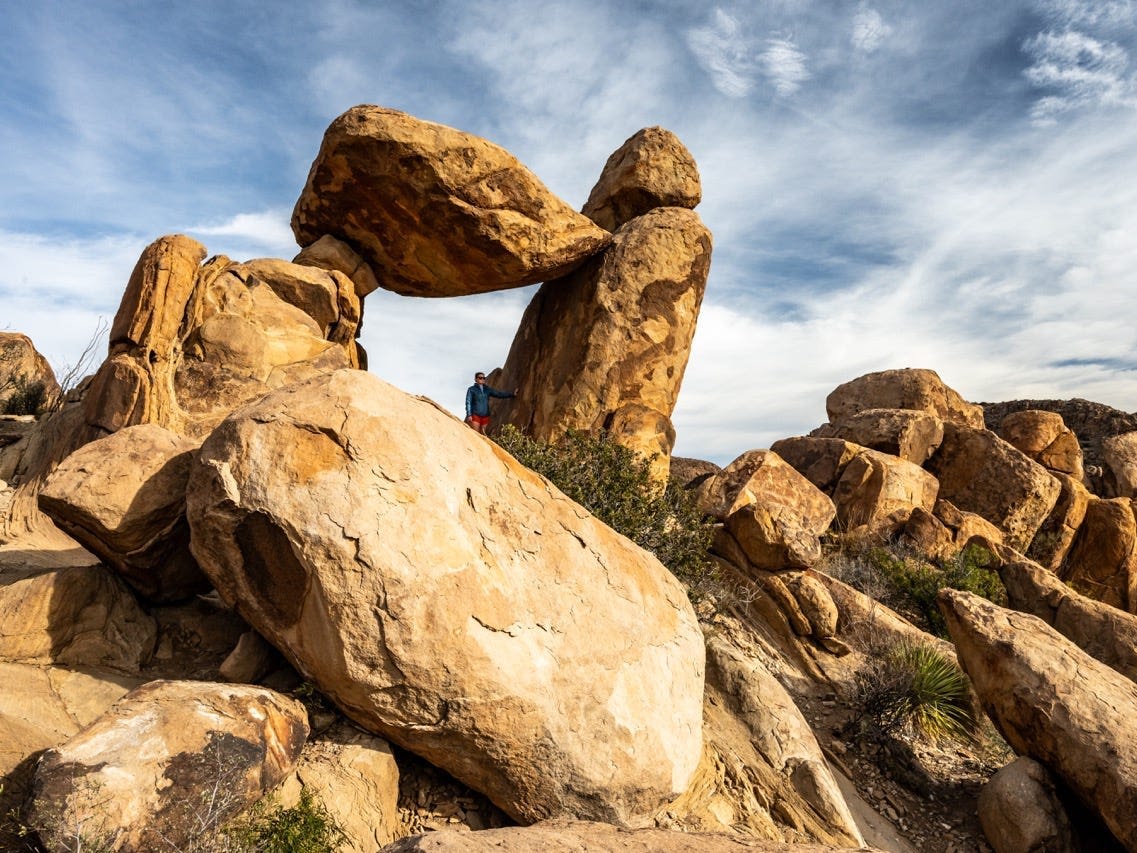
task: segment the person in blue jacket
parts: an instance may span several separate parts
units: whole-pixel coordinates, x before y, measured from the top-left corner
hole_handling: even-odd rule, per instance
[[[475,375],[475,384],[469,387],[466,394],[466,423],[479,433],[486,434],[490,424],[489,397],[506,398],[512,398],[517,396],[517,391],[509,392],[500,391],[485,384],[485,374],[478,371]]]

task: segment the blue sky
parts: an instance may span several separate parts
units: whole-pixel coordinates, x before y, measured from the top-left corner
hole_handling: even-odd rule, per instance
[[[659,124],[679,134],[701,166],[704,201],[697,210],[715,235],[714,258],[703,311],[678,408],[676,453],[727,462],[743,451],[810,430],[825,420],[824,398],[836,385],[875,369],[928,366],[971,401],[1080,396],[1134,412],[1137,404],[1137,0],[1036,0],[944,3],[765,0],[717,5],[673,0],[564,0],[541,11],[528,0],[449,0],[159,3],[142,0],[8,3],[0,50],[0,329],[27,332],[58,370],[75,361],[102,317],[110,321],[139,252],[162,233],[187,233],[234,259],[295,256],[288,219],[328,123],[355,103],[381,104],[486,137],[510,150],[568,203],[582,205],[608,155],[639,128]],[[379,292],[368,297],[363,336],[374,374],[458,411],[472,371],[500,365],[533,288],[459,299],[416,300]]]

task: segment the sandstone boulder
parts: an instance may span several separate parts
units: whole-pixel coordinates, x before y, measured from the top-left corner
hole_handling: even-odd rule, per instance
[[[907,516],[915,507],[930,511],[935,504],[939,486],[935,477],[916,464],[896,456],[866,449],[854,456],[846,465],[834,489],[833,498],[838,522],[846,530],[861,526],[877,527],[897,512]]]
[[[1137,616],[1079,594],[1036,563],[1014,556],[1006,560],[998,570],[1007,592],[1008,604],[1015,609],[1037,616],[1090,655],[1137,683]]]
[[[860,450],[860,446],[841,439],[810,436],[802,436],[778,440],[772,444],[770,449],[804,476],[823,492],[831,495],[847,464]]]
[[[1065,560],[1058,570],[1059,576],[1068,584],[1093,598],[1130,612],[1137,610],[1137,519],[1132,501],[1126,498],[1102,499],[1090,496],[1084,517]]]
[[[978,813],[984,834],[996,853],[1026,853],[1046,850],[1055,853],[1078,853],[1079,848],[1066,808],[1044,766],[1029,758],[1020,757],[994,774],[980,792],[978,800]]]
[[[59,527],[118,572],[140,595],[157,602],[175,601],[209,589],[209,583],[188,551],[189,533],[185,518],[185,490],[192,458],[198,443],[152,423],[130,427],[88,444],[67,457],[46,480],[39,495],[39,506]]]
[[[1052,511],[1044,521],[1027,549],[1027,556],[1049,570],[1057,572],[1064,562],[1073,544],[1077,532],[1084,520],[1089,503],[1092,496],[1080,480],[1062,472],[1053,472],[1061,484],[1061,491]]]
[[[336,270],[347,276],[353,283],[356,295],[361,300],[380,286],[371,268],[354,249],[342,241],[330,235],[325,235],[303,248],[293,259],[293,263],[301,265],[312,266],[327,270]]]
[[[829,421],[834,423],[842,421],[859,412],[869,409],[905,409],[925,412],[935,415],[945,422],[982,429],[984,424],[982,407],[967,402],[954,390],[944,384],[935,371],[924,369],[897,369],[870,373],[841,385],[827,396],[826,407]]]
[[[292,228],[299,244],[305,247],[328,234],[348,244],[370,265],[381,287],[409,296],[451,296],[493,291],[560,278],[607,244],[610,235],[560,200],[507,151],[479,137],[379,106],[359,105],[339,116],[329,127],[292,216]]]
[[[50,850],[70,849],[78,826],[88,844],[105,844],[109,850],[143,853],[169,847],[180,849],[201,838],[202,828],[214,828],[249,806],[285,777],[299,755],[308,733],[307,713],[301,703],[262,688],[194,682],[153,681],[132,691],[90,725],[63,744],[44,753],[36,769],[28,820]],[[212,789],[216,797],[201,796]]]
[[[818,535],[826,529],[837,513],[831,500],[793,467],[789,465],[776,453],[770,450],[751,450],[743,453],[724,468],[698,486],[695,493],[701,510],[707,515],[722,520],[741,508],[754,503],[777,504],[791,509],[805,520],[805,525]]]
[[[711,476],[718,473],[721,469],[717,464],[704,460],[672,456],[670,459],[669,476],[671,480],[685,490],[693,489]]]
[[[568,814],[636,824],[685,789],[701,752],[702,636],[683,588],[654,558],[605,526],[496,446],[429,402],[409,397],[367,373],[340,371],[267,396],[231,416],[205,441],[190,480],[188,512],[194,553],[223,596],[356,723],[418,753],[490,798],[519,821]]]
[[[1054,475],[990,431],[945,422],[945,440],[926,466],[940,482],[939,495],[962,510],[976,513],[1003,530],[1007,544],[1024,552],[1053,509],[1061,491],[1061,483]]]
[[[943,439],[943,420],[930,412],[907,409],[865,409],[854,413],[835,423],[829,423],[813,431],[810,436],[843,439],[849,442],[920,465],[930,457]]]
[[[36,350],[30,338],[23,334],[0,331],[0,415],[34,416],[58,402],[61,393],[61,389],[53,371],[46,359]]]
[[[1009,414],[1000,423],[998,431],[999,436],[1028,456],[1049,469],[1070,475],[1079,480],[1084,476],[1083,455],[1076,435],[1065,425],[1060,414],[1048,411],[1027,409]]]
[[[960,660],[990,718],[1013,749],[1040,762],[1100,815],[1117,839],[1129,850],[1137,850],[1137,825],[1132,818],[1137,812],[1137,752],[1131,727],[1137,711],[1137,685],[1091,657],[1036,617],[1007,610],[969,593],[944,588],[938,598]]]
[[[963,512],[946,500],[938,500],[931,514],[922,508],[915,508],[908,518],[901,533],[902,541],[930,559],[941,561],[954,558],[971,543],[980,544],[989,549],[1003,544],[1003,535],[1000,529],[975,513]]]
[[[1129,432],[1107,438],[1102,441],[1101,448],[1104,465],[1104,484],[1109,497],[1137,498],[1137,432]]]
[[[565,279],[545,283],[537,292],[522,318],[504,367],[487,378],[493,387],[521,390],[516,398],[503,401],[495,416],[539,440],[556,440],[569,430],[610,430],[616,440],[635,449],[651,449],[667,460],[674,437],[669,420],[677,401],[704,292],[711,256],[711,235],[694,212],[677,208],[658,208],[627,223],[616,234],[609,249]],[[639,414],[629,420],[621,414],[632,405]]]
[[[608,231],[614,231],[627,222],[655,208],[666,207],[695,208],[701,199],[701,185],[697,167],[693,157],[675,134],[661,127],[648,127],[637,132],[609,157],[599,178],[582,210],[583,214]]]

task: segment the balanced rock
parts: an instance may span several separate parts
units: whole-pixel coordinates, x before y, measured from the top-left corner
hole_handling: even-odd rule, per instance
[[[185,492],[192,456],[199,443],[154,424],[140,424],[87,444],[66,458],[46,480],[39,495],[39,506],[59,527],[118,572],[140,594],[154,602],[175,601],[209,589],[209,583],[188,550],[189,532],[185,519]]]
[[[773,443],[770,449],[804,476],[824,493],[831,495],[848,462],[860,452],[860,446],[843,439],[811,436],[798,436],[779,440]]]
[[[1115,836],[1129,850],[1137,850],[1137,750],[1132,727],[1137,711],[1137,685],[1087,654],[1037,617],[1007,610],[970,593],[943,588],[937,597],[961,662],[987,713],[1015,752],[1036,759],[1100,815]]]
[[[674,436],[669,421],[679,393],[706,284],[711,255],[711,235],[694,212],[678,208],[658,208],[623,225],[604,254],[566,278],[542,285],[522,318],[503,369],[488,378],[495,387],[521,390],[516,398],[504,401],[496,417],[538,440],[556,440],[569,430],[609,430],[615,439],[639,451],[648,450],[661,455],[663,479]],[[630,407],[636,410],[631,418],[622,414]]]
[[[674,133],[657,126],[642,129],[627,140],[609,157],[599,178],[582,210],[583,214],[608,231],[614,231],[627,222],[655,208],[668,207],[695,208],[701,199],[701,187],[698,169],[693,157]]]
[[[1064,473],[1080,480],[1084,477],[1083,454],[1076,435],[1067,427],[1058,413],[1041,410],[1023,410],[1006,416],[1000,424],[997,434],[1028,456],[1052,471]]]
[[[1107,438],[1102,441],[1101,448],[1104,465],[1104,483],[1109,496],[1129,498],[1137,497],[1137,432],[1129,432]]]
[[[829,421],[833,423],[842,421],[859,412],[869,409],[906,409],[926,412],[939,417],[942,421],[982,429],[984,424],[982,407],[967,402],[953,389],[946,386],[934,370],[907,368],[870,373],[839,386],[827,397],[826,406]]]
[[[358,105],[338,117],[328,128],[292,217],[292,230],[303,248],[328,234],[348,244],[369,264],[380,286],[408,296],[452,296],[501,290],[561,277],[608,244],[610,234],[560,200],[507,151],[479,137],[380,106]]]
[[[846,466],[832,494],[838,520],[846,530],[865,525],[875,528],[897,512],[906,517],[915,507],[930,511],[935,504],[939,486],[936,478],[915,463],[893,455],[865,449],[853,457]]]
[[[166,848],[183,849],[204,829],[219,826],[258,800],[286,776],[299,755],[308,734],[307,714],[302,703],[263,688],[196,682],[153,681],[130,692],[91,725],[39,758],[28,819],[48,849],[68,849],[73,826],[80,826],[86,841],[112,850],[142,853]],[[217,796],[202,802],[201,791],[216,790]]]
[[[60,397],[61,389],[52,369],[47,361],[35,348],[30,338],[23,334],[0,331],[0,414],[21,415],[36,415],[56,402]]]
[[[410,749],[489,797],[518,821],[572,814],[634,825],[685,789],[699,761],[704,650],[696,617],[679,582],[653,557],[604,525],[546,481],[427,400],[412,398],[372,376],[358,371],[340,371],[269,395],[229,417],[204,443],[190,481],[188,510],[193,551],[221,594],[356,723]]]
[[[1058,569],[1059,576],[1069,584],[1083,591],[1091,597],[1130,612],[1137,610],[1137,521],[1132,500],[1124,498],[1103,499],[1090,496],[1084,517],[1065,560]]]
[[[835,423],[829,423],[813,431],[811,436],[843,439],[849,442],[921,465],[930,457],[943,439],[943,420],[930,412],[907,409],[865,409],[854,413]]]
[[[940,481],[939,495],[961,509],[976,513],[999,527],[1004,533],[1008,544],[1024,552],[1053,509],[1061,491],[1060,481],[1040,465],[990,431],[945,422],[945,438],[926,466]]]

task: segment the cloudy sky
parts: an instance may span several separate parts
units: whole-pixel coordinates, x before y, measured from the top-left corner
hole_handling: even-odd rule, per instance
[[[762,0],[716,5],[685,0],[563,0],[540,11],[530,0],[203,0],[182,4],[136,0],[39,0],[7,5],[0,47],[0,329],[27,333],[60,371],[73,364],[103,318],[110,321],[138,254],[157,235],[185,232],[233,259],[294,256],[289,216],[328,123],[351,105],[375,102],[484,136],[511,151],[569,204],[582,205],[608,155],[639,128],[659,124],[679,134],[700,164],[704,200],[698,209],[716,239],[708,290],[678,409],[676,453],[721,462],[825,422],[825,396],[841,382],[881,368],[929,367],[971,401],[1080,396],[1132,412],[1137,404],[1137,0],[957,0],[951,3],[836,0]],[[500,365],[533,288],[454,300],[414,300],[380,292],[369,297],[363,339],[377,375],[458,411],[472,371]]]

